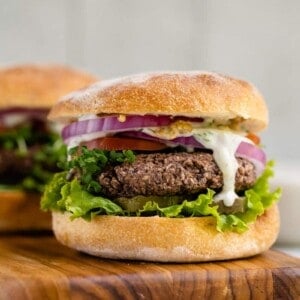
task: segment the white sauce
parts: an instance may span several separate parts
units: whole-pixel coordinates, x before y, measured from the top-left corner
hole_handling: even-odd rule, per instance
[[[24,122],[27,120],[28,120],[28,116],[24,114],[20,113],[11,113],[7,115],[4,115],[2,119],[3,123],[6,127],[15,127],[15,126]]]
[[[238,167],[238,163],[235,157],[235,153],[239,145],[244,138],[241,136],[229,132],[217,130],[193,130],[196,131],[194,134],[195,139],[205,146],[207,148],[213,150],[213,156],[223,175],[223,188],[221,192],[214,197],[214,201],[217,202],[223,200],[224,206],[232,206],[235,200],[238,196],[235,192],[235,177]]]
[[[87,115],[83,115],[78,118],[78,121],[81,121],[93,119],[97,119],[99,117],[95,114],[85,114]]]

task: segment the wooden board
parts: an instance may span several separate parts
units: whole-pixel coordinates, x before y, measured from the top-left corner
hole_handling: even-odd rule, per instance
[[[224,262],[189,264],[171,264],[108,260],[100,259],[79,253],[62,246],[51,236],[14,236],[0,236],[0,299],[126,299],[284,299],[300,299],[300,260],[276,251],[269,251],[261,255],[247,259]]]

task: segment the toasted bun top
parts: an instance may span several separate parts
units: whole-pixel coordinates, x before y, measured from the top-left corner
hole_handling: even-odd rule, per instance
[[[0,69],[0,109],[4,109],[12,107],[37,108],[49,108],[62,96],[72,91],[86,86],[98,80],[93,76],[73,69],[65,66],[55,65],[21,65],[13,67]]]
[[[217,120],[235,119],[243,124],[245,129],[255,132],[263,129],[268,124],[268,113],[266,105],[262,97],[255,87],[244,81],[214,73],[198,71],[188,72],[165,72],[140,74],[112,80],[103,81],[92,85],[87,88],[72,93],[66,96],[54,106],[49,115],[50,119],[63,122],[70,122],[85,114],[107,114],[170,115],[193,117],[210,117]]]

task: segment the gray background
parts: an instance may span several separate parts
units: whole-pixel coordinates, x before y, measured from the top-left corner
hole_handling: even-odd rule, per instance
[[[34,0],[0,0],[0,66],[29,62],[52,62],[65,63],[97,74],[103,78],[107,78],[132,73],[156,70],[173,70],[204,69],[229,74],[249,80],[257,86],[265,97],[270,110],[270,125],[268,130],[263,133],[263,143],[270,158],[275,158],[279,161],[300,160],[300,140],[299,136],[300,122],[299,80],[300,62],[300,1],[294,0],[287,1],[277,0],[261,1],[257,0],[247,1],[236,0],[224,1],[167,0],[163,1],[155,0],[54,0],[50,1]]]

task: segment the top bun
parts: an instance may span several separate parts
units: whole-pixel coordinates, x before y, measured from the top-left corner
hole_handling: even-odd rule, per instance
[[[92,85],[87,88],[72,93],[66,96],[55,105],[50,112],[49,119],[56,121],[69,122],[77,119],[84,114],[113,114],[166,115],[193,117],[208,117],[217,120],[224,120],[233,119],[242,124],[244,129],[254,132],[264,129],[268,123],[268,113],[266,105],[260,93],[250,83],[219,74],[199,71],[191,71],[187,72],[163,72],[140,74],[112,80],[103,81]]]
[[[72,91],[86,86],[98,80],[93,76],[73,69],[65,66],[55,65],[21,65],[13,67],[0,69],[0,109],[5,109],[11,107],[38,108],[49,108],[60,98],[64,95]]]

